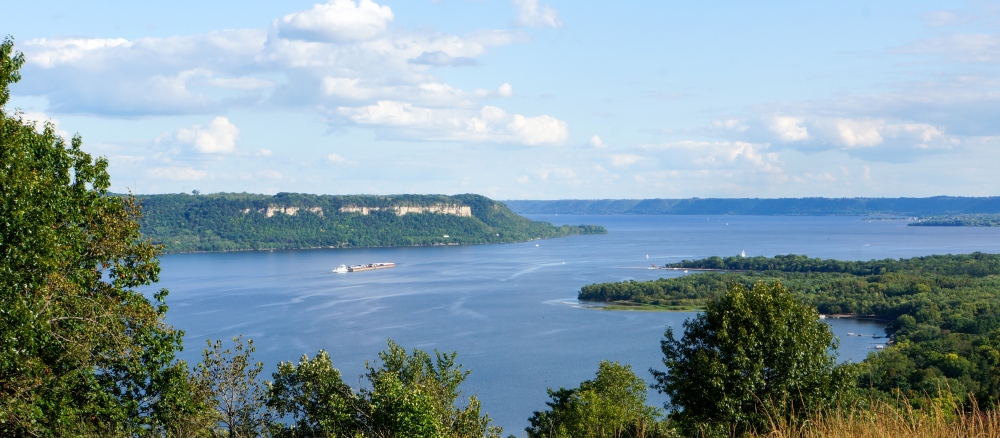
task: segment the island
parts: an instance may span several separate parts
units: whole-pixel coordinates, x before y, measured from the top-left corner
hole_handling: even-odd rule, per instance
[[[996,227],[1000,226],[1000,214],[969,214],[967,215],[956,215],[938,216],[922,218],[909,224],[911,226],[959,226],[982,227]]]
[[[280,193],[273,196],[243,193],[190,194],[135,195],[142,208],[141,231],[143,237],[163,246],[165,253],[208,251],[453,245],[519,242],[581,234],[604,234],[606,229],[596,225],[556,226],[548,222],[533,221],[517,214],[501,203],[480,195],[394,195],[390,196],[356,195],[345,196]]]

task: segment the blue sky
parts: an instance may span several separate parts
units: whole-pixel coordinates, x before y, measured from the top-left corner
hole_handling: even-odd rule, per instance
[[[6,5],[0,32],[12,35],[28,60],[10,103],[29,120],[51,120],[62,134],[82,134],[86,150],[109,158],[114,190],[153,193],[188,191],[273,193],[283,191],[329,194],[480,193],[497,199],[997,195],[1000,173],[1000,3],[895,1],[869,2],[607,2],[543,0],[274,1],[70,2],[40,0]]]

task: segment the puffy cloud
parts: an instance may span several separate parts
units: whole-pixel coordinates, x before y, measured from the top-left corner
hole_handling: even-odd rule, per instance
[[[235,151],[236,141],[238,139],[240,130],[225,117],[220,116],[215,118],[206,126],[196,125],[189,129],[184,128],[180,129],[176,132],[175,137],[178,141],[191,145],[199,152],[205,154],[220,154],[231,153]]]
[[[513,0],[514,5],[518,11],[518,15],[515,20],[515,25],[530,27],[547,27],[558,28],[564,25],[559,18],[556,10],[547,5],[539,5],[538,0]]]
[[[336,115],[330,123],[352,123],[376,128],[385,136],[424,140],[518,143],[527,145],[562,144],[568,137],[567,123],[547,115],[528,117],[481,104],[481,98],[513,96],[513,88],[506,82],[494,91],[457,89],[427,73],[432,66],[476,65],[476,57],[495,47],[518,41],[523,36],[504,30],[483,30],[460,36],[426,30],[388,29],[394,18],[392,9],[369,0],[333,0],[275,20],[269,29],[228,30],[183,37],[124,39],[77,38],[37,39],[23,44],[29,69],[18,91],[48,98],[50,111],[126,117],[175,114],[210,114],[241,106],[297,106]],[[189,144],[202,153],[233,153],[238,129],[216,120],[208,126],[178,131],[173,139]],[[534,1],[518,3],[526,23],[559,24],[555,11]]]
[[[781,140],[787,142],[801,141],[809,139],[809,134],[807,129],[801,125],[803,121],[801,118],[782,116],[775,116],[770,118],[767,128]]]
[[[84,113],[119,116],[201,113],[216,110],[221,103],[189,89],[190,82],[198,81],[204,86],[228,89],[251,90],[267,87],[269,81],[245,76],[242,72],[265,45],[266,32],[262,30],[229,30],[188,37],[144,38],[134,40],[93,38],[35,39],[27,41],[22,45],[27,61],[24,79],[19,85],[19,92],[47,97],[52,111],[66,113]]]
[[[189,167],[172,166],[174,167],[161,167],[153,168],[148,171],[148,176],[155,179],[163,179],[179,181],[186,181],[203,179],[207,176],[207,172]]]
[[[287,15],[274,23],[281,38],[311,41],[344,42],[372,39],[385,32],[387,26],[395,17],[390,7],[379,5],[370,0],[361,0],[357,3],[351,0],[330,0],[327,4],[315,4],[312,9]]]
[[[387,137],[424,140],[499,143],[518,143],[528,145],[562,145],[568,138],[568,126],[565,122],[547,115],[528,117],[518,114],[509,114],[498,107],[486,106],[477,112],[468,110],[418,107],[406,102],[392,101],[380,101],[373,105],[358,107],[339,107],[336,114],[357,124],[377,127]]]
[[[644,145],[639,148],[650,151],[670,151],[673,164],[683,167],[684,163],[691,163],[696,167],[747,168],[762,172],[782,174],[777,154],[764,152],[769,148],[769,144],[754,144],[740,141],[726,142],[680,141],[668,143]]]
[[[588,143],[591,147],[598,148],[606,148],[608,147],[600,137],[596,135],[594,135],[589,139]]]

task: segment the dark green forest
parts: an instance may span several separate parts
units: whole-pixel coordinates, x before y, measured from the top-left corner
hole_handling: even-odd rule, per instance
[[[336,196],[282,193],[273,196],[241,193],[189,194],[142,195],[135,197],[142,206],[141,233],[155,244],[163,244],[165,252],[220,251],[273,249],[371,247],[506,243],[579,234],[606,234],[604,227],[587,225],[557,227],[547,222],[532,221],[516,214],[503,204],[479,195],[470,194],[451,196],[436,195]],[[412,212],[401,214],[408,208],[444,208],[451,212]]]
[[[976,401],[980,406],[996,407],[1000,401],[1000,254],[973,253],[965,255],[945,255],[860,262],[819,259],[796,255],[765,257],[715,257],[666,265],[673,268],[721,270],[652,281],[594,284],[583,287],[578,295],[581,300],[680,308],[696,308],[725,292],[731,283],[749,285],[759,282],[780,282],[802,303],[815,308],[821,314],[847,314],[884,320],[888,324],[885,333],[893,347],[864,361],[865,371],[860,374],[858,386],[886,392],[899,391],[915,398],[925,393],[959,398],[958,402]]]
[[[1000,226],[1000,214],[971,214],[967,215],[961,215],[939,216],[924,218],[918,221],[907,224],[911,226],[965,226],[988,227],[995,227]]]

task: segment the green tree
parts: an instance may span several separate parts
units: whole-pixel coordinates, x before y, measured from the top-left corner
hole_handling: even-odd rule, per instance
[[[819,320],[815,309],[798,303],[782,284],[758,282],[750,289],[739,283],[732,283],[727,292],[718,298],[709,300],[703,313],[684,323],[685,331],[681,340],[676,340],[669,327],[661,344],[666,371],[651,370],[657,382],[654,387],[670,397],[671,417],[686,434],[725,435],[767,431],[775,419],[793,419],[796,412],[810,413],[838,399],[853,383],[850,367],[836,367],[834,351],[838,345],[828,326]]]
[[[268,406],[275,410],[279,416],[292,416],[293,424],[289,426],[280,423],[275,425],[275,434],[279,436],[308,437],[326,437],[347,436],[357,430],[356,420],[358,413],[359,402],[351,387],[343,382],[340,372],[334,368],[328,354],[321,349],[313,359],[303,355],[297,366],[291,362],[281,362],[273,376],[274,381],[269,386]]]
[[[443,353],[436,351],[434,359],[426,352],[415,348],[410,355],[401,346],[389,340],[388,349],[378,354],[382,367],[367,363],[367,378],[372,388],[360,390],[360,398],[364,406],[360,429],[370,436],[383,437],[495,437],[502,432],[502,428],[490,426],[490,416],[480,413],[480,402],[476,396],[469,397],[464,408],[456,405],[462,395],[459,387],[470,373],[454,361],[458,353]]]
[[[9,86],[20,79],[19,70],[25,57],[14,52],[13,40],[7,37],[0,46],[0,260],[0,436],[23,436],[130,435],[165,432],[176,422],[200,409],[191,403],[187,366],[174,360],[174,352],[180,348],[182,333],[164,324],[166,290],[156,293],[152,302],[136,289],[157,281],[159,248],[139,238],[140,209],[131,197],[109,196],[110,179],[105,158],[94,159],[81,150],[82,140],[76,135],[68,145],[49,122],[40,126],[24,121],[19,112],[8,112]]]
[[[661,422],[662,410],[646,405],[647,383],[635,375],[629,365],[623,366],[617,362],[601,361],[595,380],[582,381],[580,387],[571,389],[547,390],[552,400],[547,403],[549,410],[535,413],[529,420],[531,427],[525,428],[530,438],[568,437],[605,438],[636,437],[656,437],[666,435],[665,425]]]
[[[250,356],[255,350],[252,340],[248,340],[245,347],[241,336],[233,338],[234,348],[222,350],[222,340],[214,342],[207,341],[208,347],[203,352],[203,360],[197,366],[194,379],[199,387],[207,388],[209,396],[209,406],[217,412],[216,418],[221,429],[213,431],[215,435],[233,438],[244,438],[260,436],[267,432],[273,418],[272,412],[267,406],[267,382],[260,382],[257,378],[263,367],[262,362],[253,363]]]

